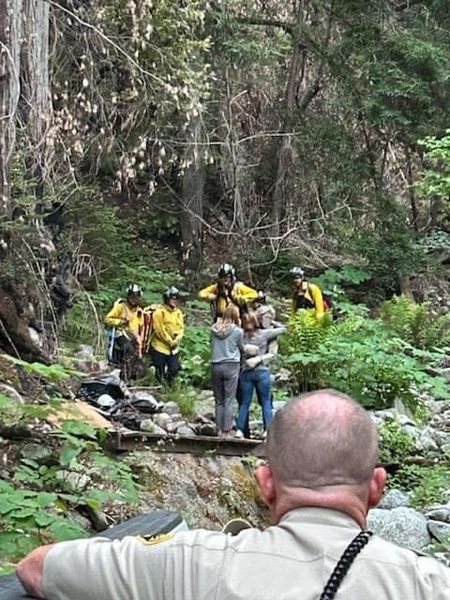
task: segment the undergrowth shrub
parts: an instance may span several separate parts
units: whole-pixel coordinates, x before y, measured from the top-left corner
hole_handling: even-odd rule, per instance
[[[401,295],[383,303],[380,312],[381,319],[401,338],[416,347],[424,349],[441,348],[447,346],[450,342],[450,315],[444,315],[437,316],[432,314],[427,303],[418,304],[406,296]]]
[[[411,464],[404,466],[390,479],[389,483],[390,487],[410,492],[410,502],[412,506],[422,510],[430,507],[435,504],[440,504],[448,502],[448,482],[450,479],[450,469],[447,465],[438,464],[431,467]]]
[[[114,460],[103,451],[102,445],[104,438],[103,432],[81,421],[65,420],[59,430],[50,436],[49,443],[52,447],[52,459],[44,464],[37,458],[22,458],[16,468],[13,481],[0,481],[0,570],[9,568],[35,547],[42,544],[83,537],[88,534],[69,515],[73,508],[84,505],[96,510],[100,509],[106,504],[115,501],[131,506],[138,501],[137,490],[130,468],[125,462]],[[36,413],[33,406],[23,405],[24,420],[34,421]]]
[[[414,412],[417,407],[417,390],[427,390],[439,397],[448,397],[447,385],[443,378],[429,376],[424,369],[437,356],[422,350],[416,350],[397,337],[379,321],[353,316],[333,322],[325,320],[319,324],[302,310],[291,318],[288,334],[280,345],[284,365],[289,369],[291,376],[291,391],[295,393],[312,389],[331,387],[346,393],[359,400],[364,407],[377,409],[391,407],[397,398]]]
[[[193,326],[187,325],[180,349],[180,355],[182,366],[182,370],[180,374],[180,380],[185,384],[189,384],[199,388],[205,388],[210,386],[210,332],[208,327],[204,326]]]
[[[379,442],[379,457],[380,461],[388,463],[403,463],[406,458],[414,453],[414,441],[411,435],[406,431],[394,420],[384,421],[378,426]]]

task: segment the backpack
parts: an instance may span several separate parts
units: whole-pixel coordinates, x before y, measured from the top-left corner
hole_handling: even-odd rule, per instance
[[[142,354],[148,353],[150,346],[150,342],[153,331],[153,314],[156,308],[156,305],[149,305],[143,309],[143,320],[144,322],[142,328],[139,333],[142,345]]]
[[[324,310],[325,312],[333,310],[334,306],[333,298],[333,294],[330,292],[322,292]]]

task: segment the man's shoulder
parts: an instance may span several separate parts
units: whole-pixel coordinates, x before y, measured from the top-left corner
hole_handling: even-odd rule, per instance
[[[385,573],[385,566],[390,565],[395,573],[395,569],[403,569],[413,577],[436,577],[444,581],[450,587],[450,569],[432,557],[416,550],[399,546],[376,535],[375,535],[368,544],[365,552],[361,554],[361,560],[367,560],[371,561],[372,565],[380,564]]]

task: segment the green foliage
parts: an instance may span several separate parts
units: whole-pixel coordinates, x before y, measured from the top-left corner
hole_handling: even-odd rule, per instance
[[[6,358],[15,364],[19,365],[27,372],[31,374],[40,376],[53,383],[58,383],[73,376],[84,376],[84,374],[58,364],[46,365],[36,362],[30,363],[9,355],[5,355]]]
[[[114,460],[104,453],[99,442],[103,433],[84,422],[67,420],[53,436],[60,440],[51,464],[42,464],[31,458],[23,458],[15,472],[13,483],[0,482],[0,561],[16,561],[40,544],[87,536],[86,532],[69,518],[71,508],[83,505],[99,510],[105,504],[115,500],[131,504],[138,502],[136,486],[129,466],[124,462]]]
[[[81,261],[79,266],[81,278],[87,282],[101,273],[102,280],[114,274],[118,263],[128,256],[131,260],[133,256],[131,244],[132,232],[131,223],[122,219],[116,206],[102,196],[98,188],[94,187],[83,187],[78,189],[67,204],[65,212],[65,226],[63,230],[63,243],[70,248],[78,248],[82,259],[93,259],[94,273],[82,271],[86,266]]]
[[[426,198],[439,198],[447,202],[446,211],[448,215],[448,200],[450,196],[450,130],[446,130],[446,134],[440,138],[433,136],[426,137],[419,143],[424,147],[426,156],[428,160],[428,166],[424,173],[423,180],[417,184],[418,188]]]
[[[17,426],[35,423],[36,419],[44,420],[50,415],[55,413],[57,409],[62,405],[58,398],[53,398],[46,404],[23,404],[8,397],[0,392],[0,422],[8,426],[14,425]]]
[[[360,228],[347,241],[348,250],[360,256],[365,265],[365,269],[372,274],[371,288],[366,293],[366,302],[371,299],[369,294],[373,295],[373,303],[384,299],[386,292],[395,292],[398,288],[399,277],[407,277],[419,271],[425,265],[425,258],[423,250],[417,245],[411,233],[405,226],[406,216],[401,209],[396,208],[392,201],[387,199],[378,206],[379,211],[378,222],[376,230]]]
[[[186,418],[192,417],[195,413],[196,395],[196,391],[178,380],[170,387],[165,391],[165,399],[171,401],[176,402],[182,416]]]
[[[381,423],[378,427],[380,452],[379,457],[380,461],[387,463],[398,463],[402,464],[406,458],[412,454],[414,450],[414,441],[410,434],[403,429],[395,420],[389,420]]]
[[[426,365],[436,359],[436,355],[415,349],[399,338],[394,336],[380,321],[365,319],[358,316],[350,316],[335,322],[325,322],[318,324],[306,314],[299,312],[292,319],[288,333],[280,345],[284,365],[290,370],[292,391],[296,393],[303,390],[331,387],[346,393],[357,399],[367,408],[384,408],[392,406],[395,400],[399,399],[414,412],[417,407],[417,390],[427,390],[439,397],[448,397],[446,382],[440,377],[431,377],[425,371]]]
[[[411,493],[411,505],[419,509],[428,508],[434,504],[446,503],[447,499],[446,494],[448,490],[448,482],[450,478],[450,470],[448,466],[440,465],[434,465],[432,468],[428,467],[410,464],[402,467],[390,481],[390,487],[402,489]]]
[[[65,517],[57,494],[44,491],[32,491],[28,489],[16,488],[11,484],[0,479],[0,565],[4,562],[16,562],[36,547],[42,544],[79,538],[87,536],[86,532],[75,522]]]
[[[187,325],[180,352],[182,366],[182,371],[180,375],[180,379],[184,384],[188,383],[196,387],[203,388],[210,386],[210,333],[208,327]]]
[[[389,301],[385,301],[382,305],[380,314],[383,321],[400,337],[417,348],[426,349],[442,348],[446,346],[450,343],[450,319],[449,315],[434,316],[426,303],[418,304],[406,296],[398,296]]]

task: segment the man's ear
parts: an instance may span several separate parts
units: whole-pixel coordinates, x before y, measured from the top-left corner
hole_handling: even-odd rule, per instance
[[[267,506],[272,506],[276,498],[276,491],[275,484],[272,472],[269,465],[261,465],[256,469],[255,475],[262,497]]]
[[[376,507],[382,497],[386,483],[387,479],[387,474],[386,470],[382,467],[378,467],[374,469],[374,470],[369,490],[368,507],[371,508]]]

